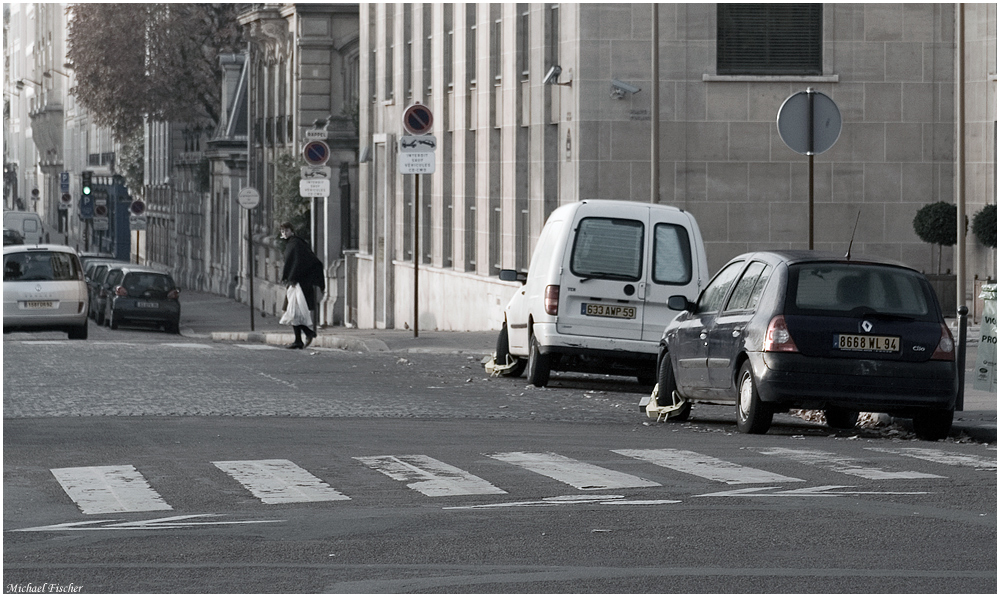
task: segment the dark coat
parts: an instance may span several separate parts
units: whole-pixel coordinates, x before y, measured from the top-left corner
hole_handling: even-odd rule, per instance
[[[324,268],[322,263],[311,250],[305,240],[293,235],[286,240],[282,278],[288,285],[299,283],[304,293],[310,310],[315,309],[315,288],[325,291],[325,281]]]

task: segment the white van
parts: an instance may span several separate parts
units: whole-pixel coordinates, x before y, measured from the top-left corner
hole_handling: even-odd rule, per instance
[[[668,297],[680,294],[694,301],[709,278],[702,236],[694,216],[675,207],[626,201],[587,200],[559,207],[549,217],[539,237],[527,274],[505,269],[500,272],[500,279],[524,283],[505,308],[505,321],[498,337],[495,370],[502,375],[520,375],[526,366],[529,383],[541,387],[547,385],[551,369],[633,375],[651,387],[655,382],[658,344],[664,328],[679,312],[667,308]]]
[[[3,228],[15,230],[19,232],[23,238],[25,244],[38,244],[42,242],[43,235],[42,228],[42,223],[38,214],[34,212],[14,211],[4,211]]]

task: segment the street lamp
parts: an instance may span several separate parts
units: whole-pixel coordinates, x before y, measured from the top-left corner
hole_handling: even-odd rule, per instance
[[[26,78],[23,78],[16,81],[15,85],[19,90],[24,88],[24,82],[26,81],[40,87],[42,86],[42,84]]]

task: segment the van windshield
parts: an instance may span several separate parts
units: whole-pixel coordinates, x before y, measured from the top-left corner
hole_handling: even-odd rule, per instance
[[[589,217],[580,221],[574,242],[570,264],[571,273],[585,279],[598,278],[618,280],[639,281],[642,270],[644,224],[640,221],[616,218]]]
[[[11,253],[4,256],[4,281],[59,281],[79,279],[80,275],[77,266],[77,261],[72,254],[60,252],[37,251],[18,253]]]

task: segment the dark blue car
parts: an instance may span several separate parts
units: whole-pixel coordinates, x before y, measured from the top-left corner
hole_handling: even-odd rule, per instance
[[[127,264],[111,267],[106,275],[104,284],[107,290],[104,320],[109,327],[116,329],[124,323],[162,326],[167,333],[179,333],[180,306],[179,299],[179,289],[170,275],[164,272],[144,266]]]
[[[670,298],[670,307],[684,311],[663,332],[658,361],[658,385],[646,414],[686,420],[693,401],[727,402],[736,405],[737,427],[743,433],[767,433],[774,413],[800,408],[824,410],[829,427],[854,428],[860,412],[880,412],[913,419],[914,430],[920,438],[934,440],[947,436],[952,422],[958,387],[955,345],[933,290],[923,274],[901,264],[879,259],[853,258],[812,251],[752,252],[734,258],[718,272],[694,304],[679,296]]]

